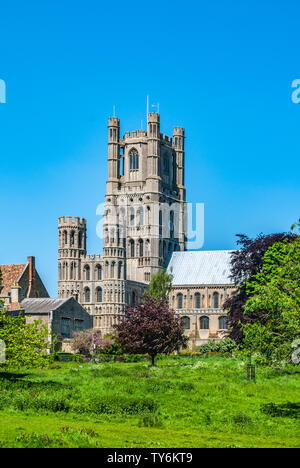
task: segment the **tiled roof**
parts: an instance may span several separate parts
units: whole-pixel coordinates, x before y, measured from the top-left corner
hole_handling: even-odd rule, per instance
[[[2,281],[0,281],[4,287],[2,291],[2,293],[8,292],[14,284],[18,282],[18,280],[22,274],[26,266],[26,264],[21,264],[23,265],[0,265],[0,269],[2,274]]]
[[[61,305],[70,300],[70,298],[65,299],[49,298],[25,298],[21,303],[21,308],[24,309],[26,314],[29,313],[48,313],[55,310],[61,306]]]
[[[230,278],[230,266],[231,254],[235,251],[229,250],[217,250],[215,251],[198,251],[176,252],[173,253],[167,269],[168,273],[173,274],[173,285],[209,285],[218,284],[223,285],[234,284]]]

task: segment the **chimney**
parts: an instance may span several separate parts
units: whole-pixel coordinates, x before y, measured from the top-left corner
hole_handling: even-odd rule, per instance
[[[11,301],[10,305],[10,309],[13,310],[17,310],[21,308],[20,303],[23,298],[23,291],[21,287],[17,284],[14,284],[11,288],[11,292],[10,301]]]
[[[29,298],[34,298],[36,297],[35,290],[36,270],[35,269],[35,257],[33,256],[28,256],[27,261],[28,259],[29,271],[29,286],[27,296]]]

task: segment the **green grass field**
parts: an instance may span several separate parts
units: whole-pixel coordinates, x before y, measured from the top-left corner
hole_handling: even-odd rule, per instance
[[[296,367],[282,371],[257,367],[256,383],[247,381],[245,364],[238,359],[217,357],[203,358],[173,357],[157,360],[157,367],[151,368],[148,362],[91,364],[60,363],[49,369],[0,372],[0,447],[141,447],[164,448],[219,447],[300,447],[299,423],[300,403],[300,372]]]

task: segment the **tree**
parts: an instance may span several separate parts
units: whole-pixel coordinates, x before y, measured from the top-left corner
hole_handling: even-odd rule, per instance
[[[55,341],[51,344],[49,341],[49,331],[47,325],[43,325],[41,321],[35,321],[30,324],[26,324],[25,317],[20,314],[18,317],[11,317],[8,312],[3,309],[3,301],[0,301],[0,338],[5,344],[5,355],[6,359],[5,364],[20,367],[26,366],[31,367],[36,367],[43,366],[46,362],[45,357],[49,349],[53,349]],[[2,282],[1,269],[0,271],[0,286]]]
[[[91,357],[95,351],[98,353],[102,351],[107,347],[113,345],[113,340],[106,340],[102,339],[102,334],[100,330],[95,329],[91,329],[75,333],[74,337],[71,341],[71,347],[74,351],[84,355],[87,357]]]
[[[250,239],[248,236],[240,234],[236,236],[238,237],[237,244],[242,248],[232,253],[231,266],[231,277],[238,288],[237,294],[225,301],[224,308],[228,310],[228,320],[230,328],[230,337],[238,343],[242,342],[243,336],[242,325],[249,322],[252,323],[262,318],[262,311],[251,314],[251,317],[244,313],[244,307],[249,297],[249,293],[246,288],[246,281],[250,282],[253,277],[262,270],[263,258],[268,248],[277,242],[281,242],[286,239],[290,242],[296,239],[297,235],[288,233],[280,233],[276,234],[266,235],[260,234],[254,239]]]
[[[166,270],[165,269],[160,272],[157,273],[152,276],[150,284],[148,293],[153,297],[159,299],[163,299],[167,297],[171,290],[172,286],[172,275],[168,274]]]
[[[297,229],[298,229],[299,233],[300,231],[300,219],[299,217],[298,221],[291,226],[291,230],[293,231]]]
[[[49,331],[47,326],[43,325],[41,321],[36,321],[30,324],[26,324],[25,319],[22,315],[15,317],[10,316],[6,311],[0,312],[0,340],[4,341],[6,349],[6,364],[18,367],[28,366],[29,367],[38,367],[44,365],[47,352],[52,346],[48,340],[49,336]]]
[[[118,324],[114,326],[118,334],[118,342],[121,344],[123,351],[134,354],[150,354],[153,366],[154,365],[157,354],[168,354],[186,345],[188,339],[184,335],[184,328],[182,320],[175,315],[174,311],[170,310],[166,299],[156,299],[149,295],[145,297],[143,303],[138,303],[133,307],[127,307],[125,314],[125,318]]]
[[[267,362],[289,359],[293,351],[292,346],[293,341],[300,338],[300,236],[292,243],[284,242],[276,243],[267,250],[263,258],[262,271],[255,275],[254,280],[246,283],[246,290],[249,297],[244,307],[245,313],[249,316],[263,314],[263,320],[252,323],[246,323],[242,328],[244,335],[243,347],[251,352],[259,352]]]

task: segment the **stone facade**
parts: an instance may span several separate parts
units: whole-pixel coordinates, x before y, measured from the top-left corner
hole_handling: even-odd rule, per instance
[[[152,275],[166,267],[173,251],[185,251],[187,226],[186,215],[186,192],[184,184],[184,128],[174,127],[173,138],[160,133],[160,116],[156,113],[149,113],[147,131],[138,130],[120,137],[120,122],[118,118],[110,118],[108,124],[108,173],[103,222],[103,255],[87,255],[86,234],[86,220],[75,217],[60,217],[59,224],[58,294],[60,298],[75,297],[93,317],[95,328],[101,329],[104,335],[112,330],[112,325],[123,316],[126,304],[133,304],[147,288]]]

